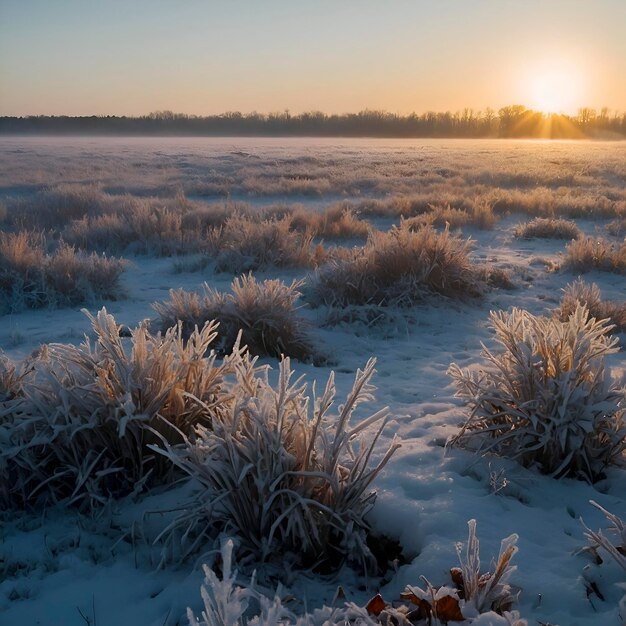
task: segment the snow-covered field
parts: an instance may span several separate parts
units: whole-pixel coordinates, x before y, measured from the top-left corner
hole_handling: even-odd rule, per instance
[[[399,541],[407,562],[366,588],[361,578],[344,572],[335,578],[287,572],[283,583],[296,611],[332,603],[338,584],[344,587],[347,599],[362,605],[378,590],[387,601],[396,600],[407,585],[419,585],[421,574],[437,585],[449,582],[449,568],[458,565],[454,542],[467,540],[467,520],[476,519],[484,567],[498,552],[501,539],[517,532],[519,549],[511,582],[521,590],[517,610],[531,624],[570,626],[616,625],[626,623],[619,610],[624,572],[608,559],[599,566],[586,554],[576,554],[586,543],[581,518],[592,530],[607,526],[605,518],[589,500],[626,519],[626,472],[614,467],[595,485],[571,479],[556,480],[499,457],[478,457],[465,450],[444,447],[447,438],[456,433],[465,413],[446,372],[452,362],[464,367],[480,362],[481,342],[493,346],[488,311],[519,307],[540,315],[558,306],[563,288],[577,276],[559,267],[567,242],[560,240],[524,240],[513,237],[514,226],[531,218],[515,212],[502,215],[491,231],[464,225],[463,235],[476,241],[471,257],[510,271],[516,290],[492,289],[479,301],[455,301],[437,297],[407,310],[389,312],[388,320],[370,327],[361,322],[326,325],[327,308],[303,308],[314,338],[330,365],[293,364],[309,383],[324,384],[331,369],[336,371],[339,398],[349,391],[356,371],[372,356],[377,357],[376,400],[366,414],[388,405],[393,417],[380,444],[380,455],[395,434],[403,444],[374,485],[379,495],[369,519],[374,530]],[[626,145],[618,143],[430,140],[106,139],[6,138],[0,139],[0,202],[27,201],[47,186],[97,183],[106,193],[172,197],[181,190],[194,202],[209,203],[225,197],[258,205],[297,202],[315,212],[341,199],[355,201],[416,193],[483,195],[501,189],[529,195],[618,202],[626,202]],[[98,625],[169,626],[187,624],[186,607],[200,613],[201,558],[157,569],[158,549],[149,544],[168,516],[159,513],[187,499],[189,486],[179,484],[167,490],[114,503],[92,517],[61,507],[38,513],[0,513],[0,625],[49,626]],[[169,288],[199,289],[204,281],[221,290],[229,288],[233,275],[213,272],[211,264],[199,271],[174,271],[175,258],[124,254],[132,263],[122,277],[127,299],[87,305],[92,312],[104,304],[120,323],[132,326],[155,315],[150,304],[167,299]],[[78,343],[91,328],[79,308],[24,310],[0,316],[0,348],[9,357],[19,360],[45,342]],[[590,271],[584,280],[597,283],[606,299],[624,301],[626,294],[625,274]],[[583,233],[617,242],[623,235],[607,235],[608,217],[595,215],[574,218]],[[309,270],[268,268],[255,272],[257,278],[279,277],[286,281],[307,275]],[[609,356],[608,363],[614,377],[626,376],[624,351]],[[394,218],[370,218],[378,228],[389,228]],[[276,367],[278,361],[266,358],[262,361]]]

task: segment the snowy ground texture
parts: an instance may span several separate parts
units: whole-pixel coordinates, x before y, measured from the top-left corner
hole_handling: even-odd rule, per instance
[[[595,565],[589,555],[576,553],[586,543],[581,518],[592,530],[607,526],[604,517],[589,500],[626,519],[626,472],[614,468],[595,486],[569,479],[554,480],[499,457],[478,458],[464,450],[443,448],[447,438],[456,433],[465,413],[445,371],[453,361],[464,368],[480,360],[481,342],[491,346],[488,311],[520,307],[539,315],[557,306],[563,289],[577,275],[558,269],[566,242],[559,240],[524,240],[513,237],[515,226],[531,217],[513,213],[499,220],[492,231],[463,226],[463,235],[477,241],[472,255],[510,271],[517,290],[491,290],[481,302],[458,303],[439,298],[406,311],[390,314],[386,322],[371,327],[359,322],[325,326],[326,309],[303,309],[321,350],[330,357],[328,366],[294,363],[296,370],[320,385],[334,368],[340,397],[345,396],[357,370],[372,356],[377,356],[376,400],[367,413],[389,405],[393,417],[379,450],[396,434],[403,444],[375,485],[379,496],[369,518],[373,529],[399,541],[408,562],[365,589],[363,580],[346,572],[333,579],[287,572],[283,591],[296,597],[290,607],[297,612],[331,603],[340,583],[348,600],[362,605],[378,591],[391,602],[409,585],[419,585],[422,574],[435,584],[449,583],[449,568],[458,565],[454,542],[467,540],[467,520],[475,518],[485,570],[504,537],[517,532],[519,549],[511,582],[521,590],[518,611],[529,623],[568,626],[622,625],[626,618],[618,613],[625,574],[612,562]],[[555,195],[570,191],[600,195],[604,184],[622,199],[626,182],[626,146],[619,144],[520,142],[281,140],[94,140],[1,138],[0,143],[0,192],[5,199],[27,199],[48,184],[97,182],[111,193],[173,194],[181,185],[189,198],[220,183],[248,203],[299,202],[317,211],[340,198],[386,197],[395,192],[385,180],[391,162],[399,170],[400,193],[418,192],[435,176],[452,178],[456,194],[472,182],[533,192],[533,179]],[[201,612],[202,559],[157,569],[158,555],[146,539],[163,525],[167,514],[146,514],[172,508],[187,498],[189,486],[182,485],[132,501],[114,502],[97,516],[88,517],[60,508],[41,514],[0,515],[0,625],[40,626],[170,626],[187,624],[186,607]],[[89,305],[92,312],[104,304],[120,323],[131,325],[155,315],[150,304],[167,298],[169,288],[199,289],[203,281],[226,290],[233,276],[213,273],[211,265],[199,272],[174,273],[174,259],[126,255],[133,263],[123,276],[128,299]],[[11,358],[21,358],[44,342],[79,342],[90,323],[77,309],[23,311],[0,317],[0,348]],[[327,171],[329,180],[311,193],[301,187],[281,195],[280,166],[286,162],[312,174]],[[626,290],[625,274],[590,271],[584,280],[598,283],[605,299],[624,301]],[[584,233],[606,237],[607,218],[576,218]],[[271,269],[256,273],[257,278],[278,277],[289,281],[307,271]],[[611,356],[608,364],[616,378],[626,374],[624,351]],[[260,162],[244,182],[237,173],[253,160]],[[277,183],[269,190],[260,187],[262,181]],[[550,180],[540,178],[549,170]]]

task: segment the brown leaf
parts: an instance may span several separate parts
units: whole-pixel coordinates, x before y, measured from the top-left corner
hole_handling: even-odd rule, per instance
[[[450,571],[451,578],[453,582],[457,587],[462,588],[464,587],[463,575],[461,569],[457,567],[452,567]]]
[[[400,598],[404,600],[407,600],[416,605],[418,606],[421,601],[416,595],[411,592],[403,592],[400,594]]]
[[[444,596],[436,601],[435,606],[435,611],[438,619],[444,622],[453,621],[462,621],[465,619],[460,611],[459,600],[451,596]]]
[[[422,619],[429,618],[432,612],[432,608],[429,602],[423,599],[418,598],[416,595],[410,592],[404,592],[400,594],[401,599],[409,601],[417,607],[416,611],[418,616]]]
[[[376,616],[378,616],[385,607],[386,603],[380,594],[376,594],[373,598],[371,598],[365,607],[369,614]]]

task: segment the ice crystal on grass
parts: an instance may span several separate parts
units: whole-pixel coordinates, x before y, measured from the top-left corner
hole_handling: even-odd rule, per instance
[[[332,372],[322,395],[309,397],[301,377],[294,381],[289,358],[280,363],[277,386],[270,385],[267,368],[256,368],[254,359],[244,357],[236,366],[236,382],[230,390],[234,399],[227,410],[211,417],[211,426],[197,425],[194,439],[186,438],[184,445],[172,446],[164,439],[160,452],[202,486],[200,493],[166,533],[169,544],[178,546],[179,538],[186,539],[189,552],[200,542],[213,539],[222,534],[237,535],[242,554],[261,561],[279,561],[284,568],[288,562],[309,567],[335,567],[347,558],[361,561],[362,566],[370,566],[373,559],[365,542],[368,525],[364,518],[376,498],[370,486],[398,447],[395,440],[376,462],[371,462],[387,419],[387,410],[383,409],[352,425],[349,419],[359,404],[372,401],[374,360],[370,360],[363,371],[358,370],[352,390],[336,415],[330,413],[335,397],[334,376]]]
[[[472,518],[468,523],[468,539],[465,548],[461,542],[456,545],[457,556],[461,567],[454,567],[450,571],[453,586],[434,587],[425,577],[421,577],[425,588],[409,585],[401,597],[410,602],[416,607],[412,624],[423,624],[440,623],[487,624],[492,623],[525,626],[527,622],[519,618],[519,614],[511,609],[517,601],[518,594],[509,583],[509,579],[517,568],[509,564],[518,550],[516,546],[518,536],[514,534],[502,540],[499,556],[493,565],[493,572],[481,572],[479,544],[476,534],[476,521]]]
[[[222,579],[210,568],[204,565],[205,580],[200,592],[205,606],[202,615],[202,622],[195,617],[192,611],[188,608],[188,618],[191,626],[196,626],[200,624],[209,626],[231,626],[240,624],[248,608],[251,599],[258,599],[258,593],[254,591],[254,579],[250,588],[243,588],[236,585],[238,571],[233,569],[233,540],[227,540],[221,548],[221,561]]]
[[[488,367],[475,372],[465,371],[453,364],[448,371],[457,385],[457,394],[469,404],[471,411],[459,433],[451,439],[451,444],[469,447],[483,453],[491,452],[516,458],[525,466],[537,466],[543,472],[557,477],[568,475],[594,481],[600,478],[608,464],[623,464],[626,445],[626,425],[624,417],[626,398],[624,388],[605,371],[604,357],[617,351],[617,339],[606,336],[610,328],[604,321],[589,319],[587,309],[579,305],[565,323],[553,318],[537,317],[523,310],[515,309],[510,313],[492,312],[490,320],[502,349],[494,353],[485,348],[483,353]]]

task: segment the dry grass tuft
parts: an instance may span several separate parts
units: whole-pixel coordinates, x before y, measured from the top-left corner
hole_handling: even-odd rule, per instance
[[[605,371],[604,357],[617,351],[617,338],[609,339],[607,323],[589,319],[587,310],[579,305],[566,322],[552,318],[536,317],[521,309],[491,314],[491,323],[502,348],[499,352],[483,351],[488,367],[477,372],[465,371],[453,364],[448,371],[457,385],[457,395],[467,402],[471,411],[459,433],[451,439],[450,444],[469,447],[481,453],[492,452],[518,459],[524,466],[537,466],[540,471],[557,477],[572,476],[593,482],[599,479],[609,464],[623,464],[626,445],[626,390]]]
[[[308,214],[312,216],[312,223],[310,227],[316,235],[325,239],[354,238],[366,237],[368,235],[369,227],[368,223],[358,218],[357,214],[351,207],[344,204],[340,204],[329,208],[318,214],[309,211]]]
[[[204,295],[179,289],[170,291],[170,300],[162,303],[154,303],[153,307],[159,316],[159,325],[162,330],[181,322],[184,335],[190,334],[195,327],[201,327],[211,319],[219,322],[218,332],[219,338],[218,346],[224,351],[229,352],[242,332],[241,341],[253,354],[277,357],[283,355],[306,361],[317,356],[307,332],[307,323],[300,316],[295,305],[300,295],[299,289],[304,281],[293,281],[290,286],[279,280],[266,280],[259,283],[252,275],[244,276],[233,281],[230,294],[216,291],[204,283]]]
[[[312,302],[341,306],[353,304],[408,305],[421,300],[428,294],[434,293],[455,298],[480,295],[482,286],[476,269],[467,256],[472,243],[450,234],[448,228],[440,234],[428,226],[415,232],[403,224],[386,232],[371,231],[364,247],[356,248],[344,257],[335,259],[318,270],[308,296]]]
[[[626,241],[614,244],[604,239],[595,239],[591,237],[585,237],[572,242],[567,247],[564,268],[579,272],[585,272],[593,270],[597,270],[618,273],[626,273]]]
[[[132,211],[124,213],[106,214],[84,218],[71,222],[63,232],[64,239],[70,243],[84,249],[94,249],[114,252],[125,251],[162,256],[199,251],[203,246],[202,239],[196,232],[184,230],[182,226],[182,215],[163,208],[151,208],[146,205],[141,205]]]
[[[53,253],[46,253],[46,241],[42,234],[22,231],[18,233],[0,233],[0,294],[2,298],[0,313],[49,306],[70,306],[101,299],[118,299],[124,295],[120,285],[120,277],[126,265],[123,260],[78,252],[70,246],[62,242]]]
[[[132,212],[142,201],[130,195],[115,196],[105,193],[98,184],[75,184],[65,183],[41,191],[29,200],[20,199],[9,203],[9,219],[10,223],[20,228],[59,229],[73,221],[89,216],[122,212]]]
[[[223,226],[227,219],[233,216],[243,216],[253,220],[257,214],[249,204],[241,202],[229,201],[227,202],[215,203],[198,207],[188,211],[182,215],[182,230],[198,233],[204,236],[214,228]]]
[[[478,198],[473,203],[471,209],[471,224],[483,230],[491,230],[499,219],[493,209],[493,203],[487,198]]]
[[[328,239],[355,238],[367,237],[369,226],[367,222],[359,218],[357,213],[349,203],[342,202],[327,208],[322,213],[302,206],[277,206],[266,209],[263,213],[264,219],[281,219],[286,218],[290,219],[290,229],[310,233],[317,237]]]
[[[401,218],[403,225],[411,230],[416,231],[426,226],[447,227],[453,229],[458,229],[464,226],[470,222],[470,216],[466,211],[452,208],[449,205],[445,207],[439,206],[433,206],[430,211],[411,218]]]
[[[619,218],[612,221],[606,225],[606,229],[609,234],[614,236],[621,237],[626,236],[626,217],[623,216]]]
[[[616,332],[626,332],[626,302],[603,301],[601,295],[601,291],[595,283],[589,285],[579,278],[575,282],[568,284],[564,290],[564,294],[556,314],[561,321],[566,321],[579,305],[583,305],[588,309],[590,317],[600,320],[608,320],[615,328]]]
[[[405,218],[401,215],[401,220],[404,220],[409,227],[416,230],[426,225],[459,229],[465,226],[472,226],[484,230],[492,229],[498,219],[493,212],[490,203],[485,201],[478,201],[465,209],[453,208],[449,205],[433,204],[429,205],[429,211],[425,212],[421,212],[416,216]]]
[[[527,239],[541,238],[546,239],[562,239],[567,240],[578,239],[583,235],[575,222],[559,218],[535,218],[532,221],[516,226],[514,232],[515,237]]]
[[[488,616],[495,620],[494,623],[527,626],[527,621],[519,619],[519,614],[511,609],[517,602],[519,592],[515,592],[508,580],[518,567],[511,565],[511,561],[518,551],[517,545],[518,537],[515,533],[502,540],[499,554],[494,566],[494,572],[481,572],[479,541],[476,535],[476,520],[472,519],[468,521],[468,539],[465,547],[457,542],[456,549],[460,567],[451,568],[450,573],[454,587],[441,586],[436,588],[424,576],[420,577],[426,588],[408,585],[401,597],[419,607],[418,616],[423,619],[417,623],[431,624],[433,617],[438,624],[461,621],[467,624],[473,623],[473,617]]]
[[[484,264],[480,270],[480,275],[487,285],[493,288],[508,290],[514,290],[518,288],[511,276],[511,271],[491,264]]]
[[[311,267],[317,264],[325,255],[323,248],[312,244],[313,234],[309,232],[300,232],[292,230],[290,217],[258,221],[242,216],[234,216],[227,219],[223,226],[212,230],[208,236],[208,246],[211,254],[216,257],[216,271],[240,273],[268,267]]]

